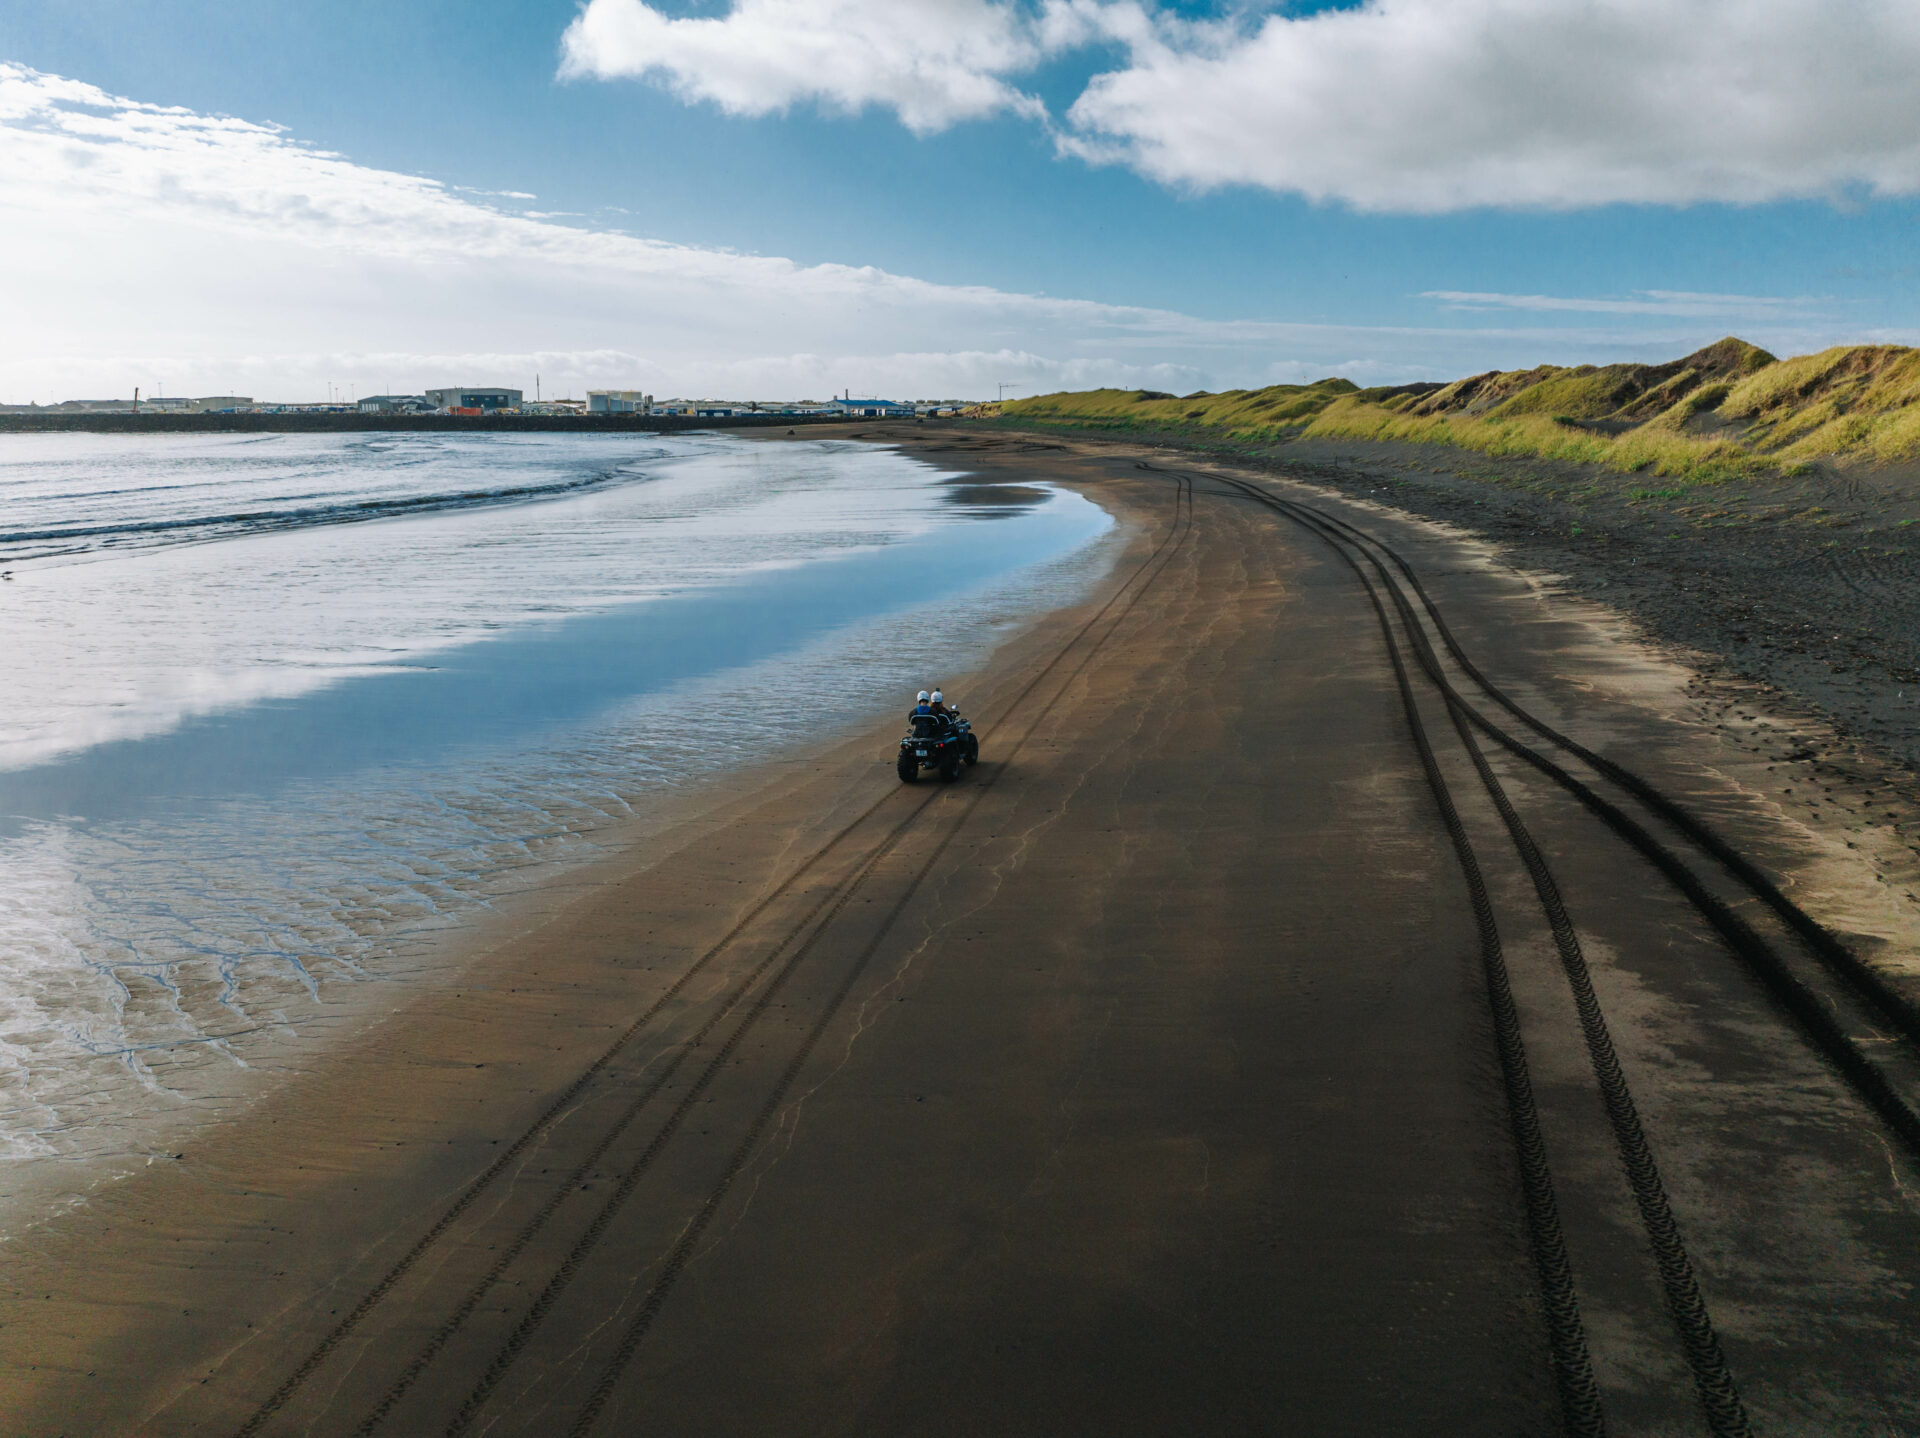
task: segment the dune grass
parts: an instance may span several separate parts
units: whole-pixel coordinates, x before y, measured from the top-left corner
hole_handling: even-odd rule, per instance
[[[1645,471],[1697,485],[1748,477],[1770,466],[1737,443],[1648,426],[1616,436],[1586,431],[1542,414],[1405,416],[1360,402],[1334,403],[1301,432],[1305,437],[1328,437],[1447,445],[1499,457],[1523,457],[1599,465],[1628,473]]]
[[[1238,445],[1267,445],[1305,436],[1449,445],[1486,454],[1569,461],[1696,484],[1714,484],[1796,469],[1817,460],[1901,461],[1920,455],[1920,350],[1895,346],[1848,346],[1783,361],[1732,336],[1684,358],[1664,365],[1556,366],[1476,375],[1447,384],[1361,389],[1344,379],[1179,397],[1143,391],[1111,389],[1040,396],[999,405],[994,412],[1009,420],[1107,431],[1179,434]]]
[[[1786,360],[1752,375],[1735,386],[1719,410],[1729,418],[1746,421],[1755,442],[1788,458],[1811,459],[1852,452],[1881,461],[1905,460],[1920,451],[1920,350],[1896,346],[1849,346]]]
[[[1335,378],[1308,385],[1282,385],[1259,389],[1174,397],[1143,391],[1107,389],[1046,395],[1002,405],[999,410],[1006,416],[1042,420],[1055,424],[1098,429],[1182,432],[1204,429],[1243,443],[1269,441],[1295,432],[1323,410],[1331,399],[1359,392],[1351,381]]]

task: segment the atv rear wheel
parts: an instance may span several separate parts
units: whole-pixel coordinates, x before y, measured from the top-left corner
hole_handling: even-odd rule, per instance
[[[955,756],[944,761],[939,770],[942,780],[949,783],[957,780],[961,772],[962,763],[959,757]]]
[[[977,764],[979,757],[979,746],[977,737],[969,735],[964,759],[966,764],[970,766]]]
[[[905,783],[914,783],[917,779],[919,766],[916,758],[912,755],[904,752],[898,757],[896,767],[899,778]]]

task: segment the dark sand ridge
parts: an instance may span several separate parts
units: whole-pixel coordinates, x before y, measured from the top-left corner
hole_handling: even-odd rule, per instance
[[[1105,594],[1037,624],[958,694],[985,734],[984,764],[952,788],[895,783],[888,725],[646,844],[549,919],[205,1141],[31,1235],[10,1256],[0,1339],[0,1404],[11,1432],[297,1433],[568,1432],[590,1411],[600,1432],[1123,1433],[1534,1433],[1560,1420],[1474,921],[1364,593],[1327,546],[1198,469],[1190,520],[1176,517],[1180,480],[1118,448],[1032,446],[920,431],[889,435],[988,477],[1078,483],[1138,526]],[[1920,1179],[1889,1134],[1650,868],[1530,770],[1491,760],[1558,876],[1719,1340],[1759,1432],[1907,1431],[1920,1424],[1910,1280],[1920,1254]],[[1801,806],[1746,733],[1704,723],[1686,671],[1457,534],[1278,483],[1391,539],[1417,565],[1466,646],[1531,708],[1682,796],[1888,972],[1916,962],[1906,848]],[[1617,1431],[1705,1432],[1534,892],[1428,686],[1418,702],[1498,916],[1596,1388]],[[656,1016],[596,1070],[593,1060],[668,993]],[[738,930],[677,992],[690,963]]]

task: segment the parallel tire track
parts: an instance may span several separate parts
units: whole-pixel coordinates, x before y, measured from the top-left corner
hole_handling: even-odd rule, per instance
[[[1573,997],[1604,1109],[1660,1275],[1663,1292],[1711,1431],[1719,1438],[1750,1438],[1751,1428],[1707,1309],[1607,1026],[1576,931],[1547,862],[1475,740],[1466,707],[1440,667],[1438,658],[1410,605],[1378,558],[1329,524],[1321,523],[1319,511],[1305,505],[1281,511],[1335,546],[1345,543],[1368,560],[1394,603],[1424,670],[1445,700],[1457,734],[1533,882]]]
[[[784,896],[893,794],[884,793],[827,840],[701,955],[547,1105],[538,1117],[474,1180],[263,1402],[236,1432],[236,1438],[253,1438],[490,1187],[515,1164],[534,1142],[544,1135],[629,1044],[769,907]]]
[[[1920,1049],[1920,1010],[1878,976],[1711,828],[1646,780],[1544,723],[1492,682],[1466,654],[1431,596],[1404,557],[1379,537],[1311,505],[1280,498],[1244,481],[1210,475],[1321,537],[1359,574],[1354,554],[1366,558],[1393,600],[1424,670],[1447,704],[1452,721],[1535,886],[1572,992],[1600,1093],[1711,1431],[1738,1438],[1751,1430],[1701,1296],[1595,994],[1583,955],[1551,872],[1472,736],[1476,729],[1568,791],[1649,862],[1689,901],[1803,1034],[1894,1132],[1913,1158],[1920,1158],[1920,1114],[1899,1095],[1883,1071],[1846,1032],[1822,999],[1800,979],[1759,933],[1710,891],[1688,864],[1631,817],[1560,765],[1510,734],[1465,700],[1449,679],[1405,591],[1412,590],[1454,664],[1484,693],[1536,734],[1623,789],[1692,843],[1767,906],[1870,1011]]]
[[[737,979],[701,1027],[677,1047],[673,1057],[628,1106],[508,1244],[353,1432],[360,1438],[372,1433],[405,1395],[531,1242],[651,1101],[669,1085],[683,1063],[733,1011],[795,939],[824,909],[825,917],[776,974],[758,1000],[625,1175],[588,1232],[596,1238],[684,1120],[748,1030],[752,1028],[826,925],[842,910],[864,878],[903,838],[908,828],[939,792],[933,791],[912,808],[850,877],[826,894],[748,972]],[[563,1269],[564,1280],[536,1306],[542,1313],[577,1270],[577,1262]]]
[[[893,926],[991,785],[983,783],[911,878],[873,936],[855,958],[734,1149],[727,1166],[668,1255],[634,1319],[628,1325],[613,1356],[591,1390],[568,1434],[583,1435],[591,1430],[706,1229],[786,1099],[796,1079]],[[499,1379],[489,1370],[493,1383],[482,1381],[447,1431],[448,1438],[463,1434]]]
[[[465,1433],[515,1361],[578,1274],[652,1166],[682,1127],[687,1117],[728,1064],[743,1039],[755,1028],[786,984],[870,874],[907,834],[908,823],[903,821],[842,888],[825,916],[770,980],[641,1153],[629,1165],[616,1186],[495,1355],[445,1431],[450,1437]],[[437,1339],[356,1432],[368,1434],[442,1347]],[[933,800],[931,796],[915,809],[915,814]],[[709,1029],[721,1020],[723,1013],[712,1020]]]
[[[1852,988],[1882,1019],[1912,1043],[1920,1047],[1920,1007],[1897,991],[1840,942],[1836,936],[1789,899],[1770,878],[1703,821],[1629,769],[1585,747],[1532,714],[1488,678],[1464,652],[1412,567],[1394,549],[1330,514],[1328,521],[1373,543],[1402,574],[1425,609],[1450,656],[1475,685],[1540,737],[1574,756],[1627,792],[1690,840],[1772,909],[1826,966]]]
[[[1910,1159],[1920,1164],[1920,1113],[1900,1095],[1881,1067],[1849,1035],[1822,997],[1797,976],[1771,943],[1710,890],[1688,864],[1637,821],[1562,766],[1505,731],[1472,706],[1462,706],[1475,728],[1567,791],[1657,869],[1692,904],[1790,1020],[1898,1137]],[[1649,794],[1662,817],[1678,816],[1711,838],[1711,832],[1651,785],[1595,754],[1590,760],[1605,773],[1613,769]],[[1712,842],[1752,873],[1760,885],[1773,886],[1723,841]],[[1823,929],[1774,890],[1779,903],[1799,915],[1804,924],[1824,935]],[[1590,754],[1568,739],[1571,751]],[[1828,942],[1843,955],[1845,951],[1827,934]],[[1388,546],[1372,540],[1385,553]]]
[[[1463,876],[1477,929],[1484,980],[1507,1101],[1509,1125],[1519,1169],[1528,1230],[1540,1287],[1552,1365],[1567,1433],[1598,1438],[1606,1429],[1560,1218],[1552,1175],[1533,1092],[1522,1033],[1491,898],[1476,855],[1429,740],[1387,611],[1367,574],[1343,546],[1329,545],[1359,580],[1375,613],[1395,678],[1410,735]],[[1247,496],[1277,509],[1278,502],[1249,486]]]
[[[1913,1161],[1920,1164],[1920,1114],[1899,1094],[1880,1066],[1849,1036],[1821,996],[1801,980],[1767,940],[1717,896],[1680,857],[1633,818],[1562,766],[1505,731],[1472,706],[1463,704],[1463,712],[1476,729],[1563,788],[1657,869],[1693,905],[1789,1019],[1891,1129]],[[1772,887],[1757,870],[1676,803],[1645,782],[1567,739],[1565,745],[1637,794],[1644,790],[1657,811],[1688,833],[1683,823],[1712,839],[1716,859],[1722,850],[1755,878],[1757,895]],[[1217,475],[1211,477],[1239,487],[1275,507],[1293,506],[1320,516],[1320,511],[1272,496],[1244,482]],[[1826,931],[1774,890],[1780,904],[1801,916],[1795,930]],[[1554,733],[1508,698],[1502,702],[1537,730]],[[1367,541],[1389,556],[1393,551],[1381,541],[1366,535]],[[1832,950],[1846,951],[1827,935]],[[1484,676],[1476,682],[1495,692]],[[1905,1005],[1906,1000],[1890,995],[1895,1004]],[[1471,663],[1459,655],[1464,671]]]

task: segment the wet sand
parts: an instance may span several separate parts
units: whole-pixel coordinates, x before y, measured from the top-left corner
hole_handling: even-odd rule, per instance
[[[1131,526],[1125,554],[1088,604],[1042,618],[953,691],[982,734],[982,764],[951,786],[893,777],[893,724],[768,766],[529,912],[519,930],[225,1127],[13,1245],[0,1300],[0,1403],[9,1433],[1550,1433],[1563,1425],[1470,896],[1417,757],[1378,624],[1352,574],[1325,545],[1207,474],[1134,451],[866,428],[987,480],[1074,483]],[[1920,1424],[1920,1332],[1906,1276],[1920,1270],[1920,1175],[1677,893],[1547,782],[1502,755],[1491,761],[1556,870],[1729,1367],[1760,1432],[1903,1431]],[[1747,733],[1715,724],[1686,669],[1457,532],[1271,481],[1392,539],[1421,571],[1469,651],[1544,717],[1679,794],[1897,981],[1920,961],[1913,863],[1883,815],[1862,831],[1791,794]],[[1436,744],[1498,917],[1596,1389],[1617,1432],[1706,1432],[1533,888],[1460,751]]]

